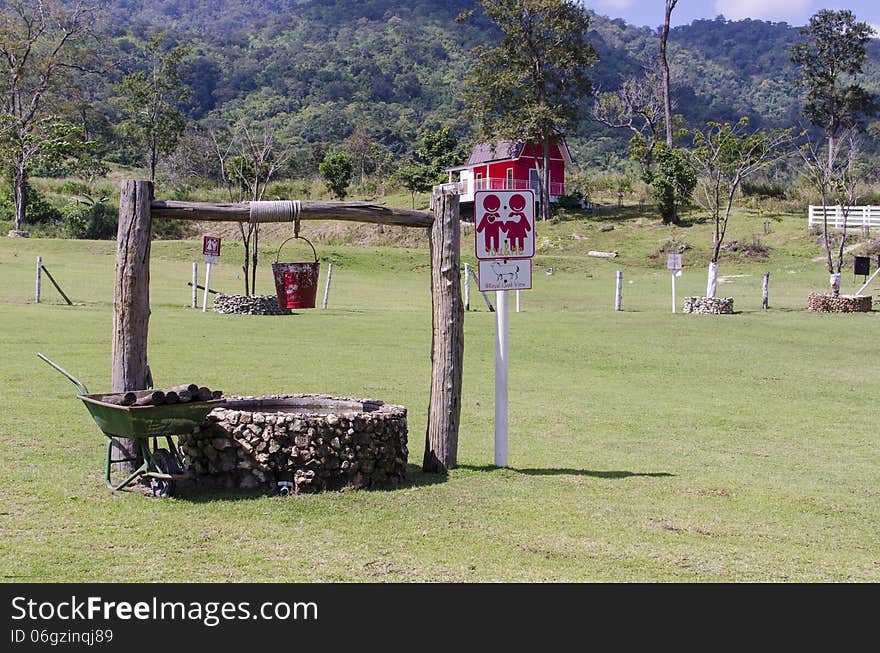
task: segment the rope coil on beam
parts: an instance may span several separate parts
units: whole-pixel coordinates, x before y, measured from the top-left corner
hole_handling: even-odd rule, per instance
[[[285,200],[283,201],[253,201],[249,203],[249,222],[253,224],[272,222],[293,222],[298,223],[302,207],[301,201],[293,201]]]

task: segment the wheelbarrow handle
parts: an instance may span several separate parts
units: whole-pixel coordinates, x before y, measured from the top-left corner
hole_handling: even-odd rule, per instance
[[[88,395],[89,393],[85,385],[57,364],[41,353],[37,353],[37,356],[42,360],[61,373],[71,381],[78,390],[80,395]]]

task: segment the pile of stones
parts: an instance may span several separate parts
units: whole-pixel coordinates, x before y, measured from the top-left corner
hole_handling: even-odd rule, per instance
[[[198,482],[217,487],[274,490],[284,486],[297,493],[354,488],[397,486],[406,480],[407,451],[407,412],[405,407],[372,400],[337,398],[320,395],[277,395],[266,397],[234,397],[209,414],[207,423],[193,433],[179,436],[188,471],[193,473]]]
[[[237,295],[230,295],[219,293],[214,297],[213,306],[213,311],[217,313],[228,314],[267,315],[292,315],[291,309],[279,308],[276,295],[255,295],[251,296]]]
[[[811,311],[823,313],[841,313],[870,312],[872,309],[872,297],[869,295],[842,295],[836,296],[830,293],[814,293],[809,293],[807,308]]]
[[[698,314],[734,314],[733,310],[734,298],[685,297],[683,305],[683,313]]]

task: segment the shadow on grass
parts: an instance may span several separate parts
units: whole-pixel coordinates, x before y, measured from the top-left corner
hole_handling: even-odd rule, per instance
[[[194,503],[207,503],[217,501],[227,502],[256,500],[267,497],[279,496],[276,492],[268,491],[264,488],[248,489],[223,489],[195,483],[186,483],[178,486],[175,491],[174,498]],[[423,487],[444,483],[447,479],[446,475],[424,473],[419,466],[412,464],[407,464],[407,480],[399,485],[382,485],[358,489],[359,491],[382,492],[390,492],[412,488]],[[330,492],[339,492],[336,490],[326,490]]]
[[[616,479],[635,477],[645,477],[658,478],[675,476],[675,474],[664,472],[605,471],[564,468],[516,468],[510,467],[505,470],[529,476],[582,476],[595,478]],[[475,466],[471,465],[462,465],[458,468],[472,471],[489,472],[502,471],[503,468],[499,468],[492,465]]]

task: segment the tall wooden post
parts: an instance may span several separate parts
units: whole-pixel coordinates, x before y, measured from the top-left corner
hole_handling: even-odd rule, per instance
[[[147,385],[147,346],[150,311],[149,298],[151,231],[151,216],[150,205],[153,189],[152,183],[145,181],[125,180],[122,184],[119,206],[119,215],[115,269],[115,291],[113,325],[111,385],[113,393],[145,389]],[[117,455],[133,456],[138,455],[134,440],[127,439],[114,439]]]
[[[457,194],[436,191],[432,202],[435,217],[430,233],[433,322],[432,347],[432,377],[423,471],[431,473],[444,473],[457,466],[457,451],[461,406],[463,356],[464,348],[464,313],[460,281],[460,229],[459,198]]]

